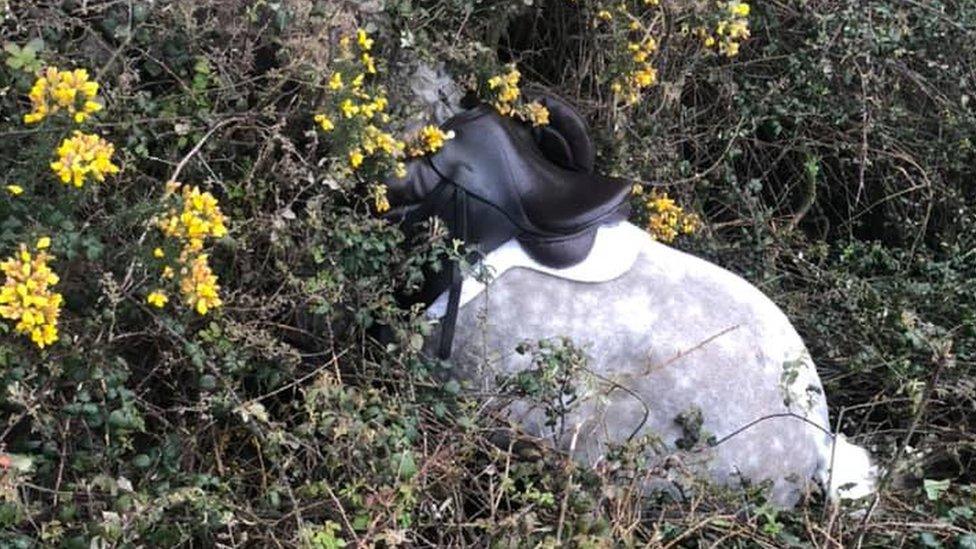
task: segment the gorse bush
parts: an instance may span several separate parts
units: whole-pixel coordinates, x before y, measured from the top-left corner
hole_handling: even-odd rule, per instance
[[[325,1],[0,2],[0,160],[0,545],[16,547],[468,545],[530,546],[636,544],[821,545],[853,543],[972,547],[976,310],[972,86],[976,7],[957,1],[875,3],[829,0],[779,2],[386,0],[349,5]],[[549,123],[533,92],[551,90],[577,105],[590,120],[602,170],[644,182],[633,194],[634,223],[745,276],[781,305],[802,332],[819,366],[839,428],[872,448],[892,472],[879,507],[864,520],[832,512],[816,499],[800,510],[780,513],[765,504],[758,487],[733,495],[669,471],[691,501],[641,493],[648,453],[663,451],[654,437],[613,449],[605,471],[580,470],[564,456],[532,443],[450,381],[450,366],[420,353],[428,328],[418,308],[404,308],[401,300],[459,250],[436,220],[410,238],[375,215],[390,208],[382,182],[413,157],[436,151],[451,136],[430,123],[428,106],[415,99],[410,84],[420,64],[444,68],[468,94],[534,125]],[[510,380],[511,396],[532,395],[548,403],[554,423],[571,403],[586,356],[569,342],[526,342],[535,368]]]
[[[35,246],[34,255],[23,243],[16,254],[0,264],[0,268],[5,276],[5,282],[0,294],[0,317],[16,322],[14,331],[29,336],[32,342],[42,349],[56,342],[58,338],[57,324],[63,298],[61,294],[52,291],[51,287],[57,284],[59,279],[47,263],[53,258],[43,251],[50,246],[50,237],[41,237]]]

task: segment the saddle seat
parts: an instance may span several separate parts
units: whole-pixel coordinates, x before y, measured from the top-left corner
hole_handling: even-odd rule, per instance
[[[455,134],[437,153],[412,164],[405,179],[389,184],[391,202],[399,204],[415,204],[399,214],[418,220],[435,214],[445,219],[449,227],[459,227],[458,210],[450,206],[460,188],[466,196],[464,237],[455,235],[485,254],[515,236],[534,259],[549,267],[561,268],[583,261],[591,248],[596,228],[604,223],[625,219],[628,212],[627,198],[632,184],[628,181],[595,175],[580,169],[569,169],[555,163],[543,153],[530,126],[499,114],[489,106],[483,105],[461,113],[447,122],[443,128]]]

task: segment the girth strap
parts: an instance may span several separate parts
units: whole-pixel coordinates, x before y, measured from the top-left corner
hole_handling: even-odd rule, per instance
[[[451,354],[457,319],[463,279],[459,262],[454,260],[452,267],[451,282],[446,313],[443,319],[438,353],[438,357],[445,361]],[[467,220],[467,207],[466,203],[467,193],[462,187],[455,185],[455,195],[454,204],[455,208],[454,223],[455,227],[453,233],[465,243],[468,237]]]

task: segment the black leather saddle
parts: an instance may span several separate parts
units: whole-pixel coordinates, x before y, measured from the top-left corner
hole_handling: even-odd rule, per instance
[[[539,99],[550,111],[550,125],[533,128],[525,123],[500,115],[490,106],[482,105],[455,115],[442,128],[455,134],[437,153],[410,162],[406,177],[387,180],[388,196],[394,208],[386,215],[392,219],[401,222],[408,233],[414,224],[437,215],[446,223],[452,237],[461,239],[470,253],[487,254],[511,238],[516,237],[533,259],[548,267],[561,268],[578,263],[588,256],[599,225],[627,218],[631,181],[593,174],[594,151],[584,121],[568,104],[549,95]],[[430,279],[419,297],[428,304],[447,287],[451,288],[438,354],[445,359],[450,353],[460,294],[461,278],[458,266],[454,265]]]

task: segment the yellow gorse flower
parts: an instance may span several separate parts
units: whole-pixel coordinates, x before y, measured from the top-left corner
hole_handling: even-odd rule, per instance
[[[372,155],[379,151],[384,153],[392,157],[397,157],[405,150],[405,143],[396,139],[392,134],[383,131],[373,125],[368,125],[364,130],[364,134],[362,138],[362,147],[366,154]]]
[[[6,190],[10,195],[14,196],[18,196],[24,193],[24,189],[20,186],[15,184],[11,184],[6,186]]]
[[[709,32],[705,27],[694,28],[694,33],[701,41],[705,48],[717,50],[719,54],[729,57],[738,55],[742,41],[748,39],[751,34],[749,27],[748,19],[751,9],[748,3],[735,0],[725,2],[716,3],[720,9],[720,19],[716,24],[713,32]]]
[[[435,152],[443,146],[446,140],[452,139],[454,136],[453,132],[445,132],[438,127],[430,125],[423,127],[420,133],[421,141],[428,152]]]
[[[728,11],[732,14],[738,17],[747,17],[750,13],[750,8],[749,4],[742,2],[730,2],[728,6]]]
[[[376,73],[375,59],[368,53],[374,42],[363,29],[359,29],[354,37],[361,51],[357,59],[349,50],[352,42],[351,37],[344,37],[340,42],[343,62],[347,64],[356,63],[361,71],[346,84],[343,80],[343,71],[335,70],[329,78],[328,88],[334,92],[332,107],[335,112],[315,114],[314,121],[325,132],[331,132],[340,125],[351,134],[345,154],[349,169],[356,170],[363,166],[367,158],[384,155],[396,161],[403,157],[406,144],[380,128],[377,124],[387,122],[390,118],[385,112],[389,105],[383,89],[379,89],[372,94],[364,87],[366,74]]]
[[[185,303],[200,315],[206,315],[210,310],[221,306],[222,302],[219,296],[220,288],[217,284],[217,276],[213,274],[209,265],[207,254],[199,254],[188,265],[184,265],[180,273],[180,290]]]
[[[518,105],[521,95],[521,91],[518,86],[522,74],[512,65],[507,73],[491,77],[488,81],[488,88],[496,94],[492,104],[500,114],[531,122],[535,127],[549,124],[549,111],[545,106],[536,101],[526,104]]]
[[[607,45],[613,50],[617,50],[612,57],[621,61],[612,65],[607,80],[616,102],[622,102],[626,105],[633,105],[640,99],[642,91],[657,84],[658,80],[658,72],[653,63],[655,55],[659,48],[658,40],[649,34],[659,31],[661,14],[648,8],[660,4],[660,0],[643,0],[643,2],[635,2],[597,3],[600,8],[592,24],[594,28],[604,27],[606,31],[598,34],[609,38]]]
[[[205,238],[221,238],[227,234],[224,217],[219,207],[217,199],[210,192],[203,192],[196,186],[182,186],[181,194],[183,201],[182,211],[178,211],[174,208],[169,211],[167,216],[159,222],[159,227],[165,235],[179,240],[183,245],[186,252],[199,252],[203,247]]]
[[[360,149],[355,149],[349,153],[349,163],[352,168],[355,169],[359,168],[362,164],[365,157]]]
[[[48,67],[40,73],[28,95],[32,105],[32,111],[24,116],[24,122],[30,124],[39,122],[48,116],[62,110],[67,111],[76,123],[83,123],[91,114],[103,109],[97,98],[99,87],[98,83],[90,80],[86,69],[76,69],[72,71],[62,71],[55,67]]]
[[[390,204],[387,195],[388,187],[383,184],[373,184],[370,190],[370,194],[373,199],[375,210],[379,213],[384,213],[390,209]]]
[[[328,111],[314,114],[314,122],[325,132],[342,131],[343,143],[337,144],[336,157],[346,159],[340,170],[344,172],[360,170],[371,160],[377,160],[379,166],[392,168],[397,173],[401,172],[402,161],[405,155],[406,143],[381,128],[391,119],[386,112],[389,102],[382,87],[367,85],[366,76],[377,72],[376,60],[370,52],[374,42],[364,29],[358,29],[353,36],[345,36],[340,39],[338,63],[328,79],[327,86],[331,91]],[[354,51],[354,41],[358,48]]]
[[[631,58],[632,65],[628,72],[618,77],[612,82],[611,87],[615,94],[623,95],[628,103],[633,103],[637,101],[641,91],[657,83],[657,70],[652,63],[652,57],[658,50],[658,42],[654,37],[645,36],[639,40],[628,42],[626,46]],[[640,30],[640,25],[637,29],[631,30]]]
[[[407,168],[405,163],[399,161],[395,164],[394,171],[394,175],[398,178],[405,178],[407,174]]]
[[[493,105],[501,114],[506,115],[511,114],[514,108],[514,103],[519,99],[521,92],[518,85],[522,74],[515,68],[511,67],[508,73],[489,78],[488,83],[489,89],[496,92],[496,97]]]
[[[651,67],[645,67],[632,73],[633,82],[637,88],[643,88],[651,86],[655,84],[657,80],[657,72],[655,68]]]
[[[692,234],[699,228],[700,222],[696,215],[687,213],[665,193],[653,190],[644,204],[649,213],[648,230],[655,239],[669,244],[680,234]],[[635,194],[642,194],[642,190],[634,193]]]
[[[549,110],[543,105],[536,101],[534,101],[527,105],[524,110],[524,117],[527,121],[531,122],[533,126],[541,126],[549,124]]]
[[[207,239],[224,237],[227,233],[225,219],[217,200],[211,193],[202,191],[196,186],[187,186],[171,181],[167,186],[165,198],[172,199],[178,189],[182,207],[173,205],[164,216],[156,221],[156,225],[166,237],[175,239],[182,246],[177,262],[179,269],[179,286],[183,301],[201,316],[222,305],[217,278],[209,267],[207,254],[201,253]],[[162,290],[155,290],[147,296],[147,302],[160,308],[168,304],[168,298]],[[177,270],[167,263],[162,270],[162,278],[166,280],[176,278]],[[158,246],[153,253],[156,258],[164,259],[167,254]]]
[[[152,305],[158,308],[164,307],[168,301],[168,297],[162,291],[156,290],[147,295],[147,302]]]
[[[388,101],[385,96],[380,95],[374,98],[370,101],[366,102],[361,105],[361,113],[363,118],[368,119],[374,118],[378,114],[383,112],[388,107]]]
[[[325,132],[339,131],[343,137],[342,143],[333,143],[335,156],[343,165],[338,167],[340,173],[382,167],[389,168],[398,176],[406,175],[407,144],[382,127],[391,119],[386,112],[389,105],[385,90],[379,86],[367,81],[367,76],[377,72],[376,60],[370,52],[374,42],[363,29],[358,29],[354,35],[340,38],[340,56],[325,86],[330,90],[327,102],[328,110],[314,114],[314,122]],[[216,278],[211,275],[205,261],[198,258],[182,268],[179,277],[184,301],[201,314],[220,304],[216,289]],[[390,209],[386,186],[380,183],[372,183],[365,188],[376,212],[382,213]],[[449,137],[438,129],[424,131],[422,140],[418,139],[419,148],[424,151],[437,150]]]
[[[370,38],[365,30],[360,28],[361,29],[357,29],[357,42],[360,47],[364,52],[371,50],[374,41]]]
[[[55,343],[58,338],[57,324],[63,299],[62,295],[52,291],[52,287],[58,283],[59,278],[47,264],[54,258],[43,250],[50,245],[50,239],[44,237],[38,241],[33,255],[25,244],[21,244],[19,252],[0,263],[0,270],[4,275],[4,282],[0,289],[0,317],[15,322],[14,327],[15,332],[27,335],[40,349]]]
[[[334,72],[331,76],[328,82],[328,88],[334,91],[339,90],[343,88],[343,84],[342,75],[340,72]]]
[[[118,173],[119,169],[111,160],[114,150],[114,145],[97,135],[75,131],[72,137],[64,139],[57,150],[58,160],[50,164],[51,169],[56,173],[62,183],[71,184],[78,188],[82,187],[89,176],[100,182],[104,181],[106,175]]]
[[[375,74],[377,71],[375,65],[375,58],[368,53],[363,52],[361,58],[362,64],[368,74]]]
[[[340,105],[340,109],[345,117],[346,119],[352,118],[360,112],[360,107],[353,102],[352,99],[346,98]]]
[[[336,128],[334,122],[327,116],[323,114],[318,114],[314,116],[314,120],[320,127],[324,132],[329,132]]]
[[[442,148],[447,140],[453,139],[455,135],[453,131],[444,132],[441,128],[433,125],[427,125],[420,129],[412,140],[407,149],[407,154],[412,157],[422,156],[426,154],[433,153]]]
[[[628,50],[631,51],[633,59],[636,63],[642,63],[646,62],[649,56],[658,51],[659,46],[657,40],[652,37],[646,37],[639,42],[634,42],[628,43]]]

